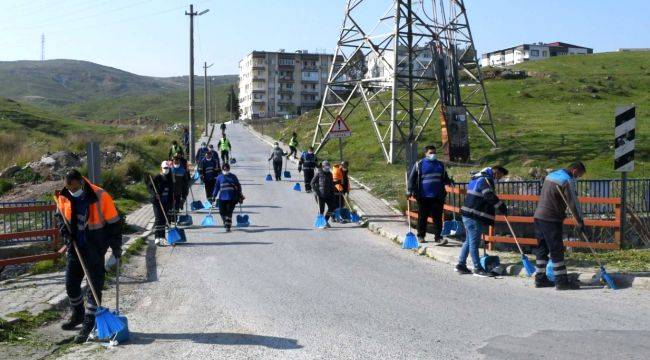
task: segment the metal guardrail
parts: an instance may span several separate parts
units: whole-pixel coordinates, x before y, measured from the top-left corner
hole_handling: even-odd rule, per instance
[[[54,215],[56,210],[56,206],[50,202],[44,201],[25,201],[21,202],[0,202],[0,250],[4,247],[8,246],[35,243],[44,244],[46,249],[52,251],[42,254],[0,259],[0,267],[16,264],[32,262],[48,259],[52,259],[56,258],[62,254],[65,248],[60,246],[59,232],[55,225]]]

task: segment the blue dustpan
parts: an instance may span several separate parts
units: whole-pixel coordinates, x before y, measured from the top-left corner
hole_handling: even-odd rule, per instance
[[[402,244],[402,248],[405,249],[416,249],[420,246],[416,237],[412,232],[408,232],[406,235],[404,240]]]
[[[207,227],[211,227],[216,226],[216,223],[213,216],[210,214],[205,216],[201,223],[202,226]]]
[[[190,203],[190,207],[192,211],[200,210],[204,208],[203,203],[203,202],[196,200],[197,201],[193,201]]]
[[[600,275],[603,281],[605,281],[610,288],[610,289],[615,290],[617,290],[618,289],[614,282],[613,278],[607,273],[603,265],[600,268]]]
[[[296,183],[293,187],[293,190],[296,191],[301,192],[301,187],[300,183]]]
[[[337,208],[333,213],[333,215],[334,219],[338,221],[342,220],[341,209],[343,208]]]
[[[210,202],[206,200],[207,201],[203,201],[202,204],[203,209],[209,210],[210,209],[213,207],[211,203]]]
[[[124,322],[117,317],[114,313],[103,307],[97,307],[95,315],[95,327],[97,338],[104,341],[113,339],[115,336],[125,328]]]
[[[536,268],[525,254],[522,254],[522,264],[526,272],[529,277],[536,273]]]
[[[250,225],[249,216],[250,215],[237,215],[236,218],[236,226],[239,227],[247,227]]]
[[[327,223],[326,219],[325,219],[324,215],[319,214],[316,218],[314,223],[314,227],[319,228],[325,228]]]
[[[350,221],[354,223],[357,223],[361,221],[361,219],[357,212],[355,211],[351,211],[350,214]]]
[[[283,173],[283,176],[286,178],[291,178],[291,174],[290,172],[285,170]]]
[[[167,240],[168,245],[173,245],[180,241],[181,240],[181,236],[178,228],[172,228],[167,231],[166,241]]]
[[[183,214],[185,215],[179,215],[178,218],[177,223],[182,226],[189,226],[193,225],[193,220],[191,216],[187,214]]]
[[[118,319],[118,320],[122,322],[124,326],[122,330],[118,332],[117,333],[114,338],[115,342],[116,340],[118,344],[121,344],[127,342],[130,338],[130,333],[128,327],[128,320],[126,316],[120,315],[118,314],[120,313],[113,312],[113,313]]]
[[[235,158],[231,158],[230,160],[230,164],[236,164],[236,162],[237,162]]]
[[[179,229],[177,229],[180,236],[180,240],[176,242],[178,243],[185,243],[187,242],[187,238],[185,233],[185,229],[177,228]]]
[[[265,179],[267,181],[272,181],[273,179],[272,175],[270,174],[268,174]]]

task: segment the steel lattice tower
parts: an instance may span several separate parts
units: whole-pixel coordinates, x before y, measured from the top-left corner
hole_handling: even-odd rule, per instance
[[[345,118],[360,105],[365,108],[387,163],[395,163],[403,149],[407,149],[406,159],[410,165],[415,155],[418,141],[435,115],[440,111],[441,117],[443,148],[448,140],[447,105],[464,106],[467,110],[467,118],[473,122],[495,147],[496,136],[463,0],[394,0],[387,11],[381,16],[374,27],[365,26],[362,20],[377,6],[376,1],[360,0],[347,0],[345,14],[312,143],[318,152],[327,143],[327,134],[337,116]]]

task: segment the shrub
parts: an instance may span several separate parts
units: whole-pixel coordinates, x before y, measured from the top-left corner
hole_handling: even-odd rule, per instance
[[[0,179],[0,195],[2,195],[13,188],[13,183],[5,179]]]
[[[127,163],[126,167],[126,176],[127,176],[134,181],[139,182],[143,181],[145,177],[147,172],[144,165],[140,162],[133,160]]]
[[[108,192],[114,199],[122,197],[125,194],[126,188],[124,176],[120,176],[116,171],[112,170],[107,170],[102,173],[102,188]]]
[[[16,183],[20,184],[29,182],[32,183],[39,181],[41,178],[40,174],[34,172],[31,168],[27,167],[28,168],[22,169],[19,171],[14,175],[14,179]]]

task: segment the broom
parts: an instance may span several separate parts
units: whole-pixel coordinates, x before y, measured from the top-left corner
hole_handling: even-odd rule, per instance
[[[117,334],[123,330],[125,326],[123,322],[106,308],[102,307],[94,285],[89,275],[88,269],[79,249],[75,239],[72,237],[71,242],[76,253],[89,286],[97,307],[95,314],[95,325],[97,332],[97,337],[102,340],[112,338]],[[58,199],[54,195],[54,200],[57,207],[57,211],[62,215],[61,218],[69,233],[72,235],[71,227],[67,220],[61,211],[58,203]]]
[[[361,219],[357,212],[353,208],[350,203],[347,195],[345,195],[344,198],[346,204],[350,210],[350,221],[354,223],[357,223],[361,221]]]
[[[516,244],[521,255],[521,258],[522,264],[526,272],[529,277],[533,275],[535,273],[536,269],[536,268],[529,259],[524,253],[519,243],[516,235],[507,217],[507,216],[504,215],[505,220],[508,227],[513,237]]]
[[[181,236],[177,228],[172,228],[171,226],[163,205],[152,178],[149,174],[149,178],[153,188],[161,210],[162,210],[168,229],[167,232],[167,242],[169,245],[173,245],[180,240],[181,240]]]
[[[130,333],[128,327],[128,320],[126,316],[120,314],[119,306],[120,282],[120,259],[117,259],[116,280],[116,305],[115,309],[114,314],[124,324],[124,328],[115,335],[115,340],[118,344],[128,341],[130,337]]]
[[[288,160],[289,159],[285,160],[285,168],[283,174],[284,177],[289,179],[291,178],[291,174],[290,171],[287,170]]]
[[[418,249],[419,245],[418,241],[415,235],[412,233],[411,228],[410,204],[410,200],[407,196],[407,222],[409,231],[406,233],[405,238],[402,244],[402,249]],[[409,174],[405,173],[406,180],[408,184],[408,175]]]
[[[583,230],[578,231],[581,237],[585,242],[589,244],[589,248],[591,251],[600,269],[600,273],[601,277],[613,291],[618,289],[615,284],[613,279],[611,277],[607,272],[599,257],[591,245],[591,241],[587,237]],[[573,220],[577,223],[577,219],[575,215],[572,211],[565,196],[564,195],[562,190],[557,184],[556,187],[566,206],[569,213]]]
[[[267,181],[272,181],[273,179],[273,178],[271,174],[271,166],[270,161],[269,159],[268,166],[268,173],[265,179]]]

